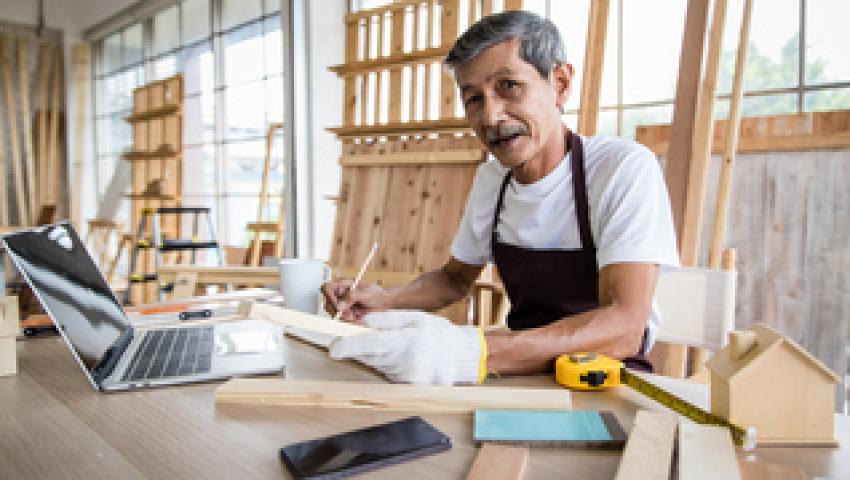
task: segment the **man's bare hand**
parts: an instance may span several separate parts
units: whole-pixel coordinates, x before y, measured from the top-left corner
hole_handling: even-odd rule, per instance
[[[389,306],[390,294],[381,286],[374,284],[361,284],[351,291],[352,279],[342,279],[322,284],[322,292],[325,298],[325,307],[329,314],[335,317],[337,310],[341,312],[340,318],[345,321],[356,323],[362,323],[362,317],[369,313],[386,310]]]

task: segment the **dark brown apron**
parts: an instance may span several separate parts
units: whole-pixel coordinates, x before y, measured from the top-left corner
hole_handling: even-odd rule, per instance
[[[495,209],[492,233],[492,248],[494,260],[505,286],[511,305],[507,320],[510,330],[520,330],[534,328],[550,324],[562,318],[575,315],[598,307],[598,270],[595,245],[591,234],[582,142],[579,136],[570,131],[567,140],[567,146],[570,151],[575,207],[582,248],[575,250],[565,250],[527,249],[499,242],[496,233],[505,191],[510,182],[512,171],[507,172],[501,188]],[[639,356],[626,359],[627,366],[651,371],[651,364],[643,357],[646,339],[645,331]]]

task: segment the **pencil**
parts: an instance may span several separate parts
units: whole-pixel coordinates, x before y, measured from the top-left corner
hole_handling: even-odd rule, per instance
[[[349,289],[349,293],[356,289],[373,258],[378,249],[378,244],[379,243],[375,242],[369,252],[360,269],[355,277],[354,281]],[[333,319],[339,321],[342,311],[338,309]]]

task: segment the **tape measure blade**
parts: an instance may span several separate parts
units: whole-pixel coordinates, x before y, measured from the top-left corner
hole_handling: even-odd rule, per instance
[[[742,445],[747,435],[745,430],[721,417],[708,412],[697,406],[653,384],[624,368],[620,375],[620,381],[640,393],[650,398],[685,417],[690,419],[697,423],[709,425],[718,425],[730,428],[733,439],[737,445]]]

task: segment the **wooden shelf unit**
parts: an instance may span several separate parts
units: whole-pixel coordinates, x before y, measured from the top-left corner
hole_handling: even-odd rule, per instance
[[[125,119],[131,124],[133,140],[132,149],[124,154],[123,158],[131,162],[131,189],[128,197],[132,200],[130,230],[135,233],[144,209],[164,207],[178,207],[182,205],[183,171],[182,156],[183,112],[183,77],[178,75],[141,86],[133,90],[133,114]],[[130,300],[133,304],[158,302],[158,281],[143,284],[131,284]],[[180,216],[166,216],[162,218],[163,238],[180,238],[181,223]],[[142,275],[155,273],[154,258],[151,251],[143,251],[135,272],[128,273]],[[146,234],[151,234],[149,225]]]

